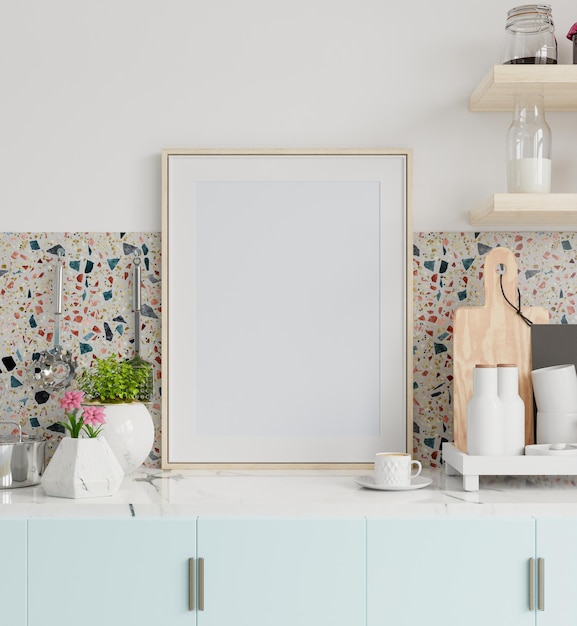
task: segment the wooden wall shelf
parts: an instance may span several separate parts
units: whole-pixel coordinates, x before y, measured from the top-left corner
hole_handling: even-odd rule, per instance
[[[576,230],[577,224],[577,193],[554,193],[550,194],[534,193],[495,193],[485,202],[471,211],[469,220],[472,225],[493,226],[515,226],[520,227],[557,226],[563,229]]]
[[[514,99],[516,95],[523,93],[538,93],[544,95],[544,106],[547,111],[577,111],[577,65],[494,65],[470,96],[469,105],[470,110],[474,112],[501,111],[512,111],[514,106]]]
[[[577,112],[577,65],[555,65],[494,65],[485,76],[470,96],[469,107],[472,112],[486,112],[513,111],[516,96],[523,93],[537,93],[543,95],[545,111]],[[562,230],[577,230],[577,194],[573,193],[534,194],[530,193],[496,193],[481,205],[470,211],[469,221],[471,225],[498,227],[502,226],[515,227],[519,229],[539,227],[550,229],[555,228]]]

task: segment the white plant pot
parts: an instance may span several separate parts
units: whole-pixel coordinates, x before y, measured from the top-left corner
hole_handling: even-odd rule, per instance
[[[154,443],[154,427],[151,415],[146,405],[140,402],[122,404],[104,404],[106,422],[102,428],[102,432],[116,456],[125,474],[132,472],[142,465],[150,452]]]
[[[104,437],[99,436],[95,438],[76,438],[64,437],[58,446],[41,479],[41,483],[47,495],[68,498],[84,498],[109,496],[118,491],[124,477],[124,473],[115,455]]]

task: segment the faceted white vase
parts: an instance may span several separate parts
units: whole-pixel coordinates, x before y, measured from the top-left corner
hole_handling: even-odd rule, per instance
[[[154,441],[154,427],[151,415],[146,405],[140,402],[122,404],[104,404],[106,421],[101,430],[115,454],[126,475],[140,467],[151,451]]]
[[[68,498],[84,498],[109,496],[115,493],[119,489],[123,479],[124,473],[115,455],[104,437],[100,436],[94,438],[76,438],[64,437],[58,446],[41,479],[41,483],[47,495]]]

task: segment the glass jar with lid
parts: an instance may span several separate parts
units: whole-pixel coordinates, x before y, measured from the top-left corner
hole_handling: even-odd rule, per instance
[[[557,64],[557,44],[550,5],[537,4],[519,6],[508,11],[505,28],[506,32],[503,48],[502,57],[504,64]]]

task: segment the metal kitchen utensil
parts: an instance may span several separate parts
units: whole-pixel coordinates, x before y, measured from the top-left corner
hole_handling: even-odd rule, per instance
[[[49,392],[53,392],[67,388],[75,377],[77,364],[72,358],[71,353],[63,349],[60,343],[60,320],[62,312],[63,294],[63,273],[64,267],[60,256],[56,262],[53,288],[55,304],[54,345],[51,350],[44,350],[32,364],[33,368],[32,376],[36,387]]]
[[[126,361],[135,369],[144,369],[148,370],[148,375],[146,380],[141,386],[139,393],[138,400],[145,402],[149,402],[152,398],[153,390],[153,365],[149,362],[141,358],[140,351],[141,309],[141,261],[139,250],[135,255],[133,263],[133,299],[134,321],[134,347],[135,353],[133,358]]]
[[[40,483],[40,479],[45,467],[45,439],[41,437],[27,436],[22,434],[22,428],[18,422],[10,420],[0,420],[0,424],[11,424],[17,427],[19,435],[0,435],[0,489],[6,489],[33,486]]]

